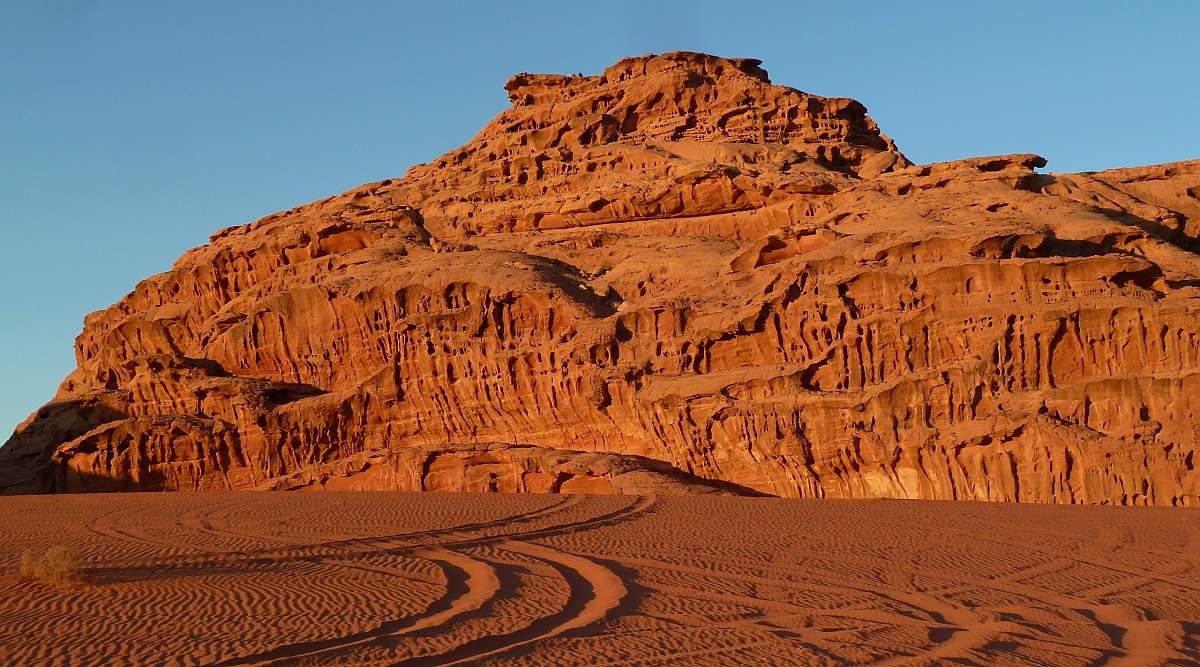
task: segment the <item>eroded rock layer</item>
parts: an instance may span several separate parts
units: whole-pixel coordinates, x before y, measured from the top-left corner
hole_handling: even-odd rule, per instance
[[[219,232],[111,307],[88,316],[76,346],[78,367],[0,451],[0,483],[7,491],[121,489],[355,488],[642,492],[737,487],[790,497],[881,497],[1174,505],[1200,505],[1200,161],[1082,174],[1044,174],[1037,155],[1009,155],[914,167],[853,100],[826,98],[771,84],[758,61],[673,53],[622,60],[598,76],[517,75],[506,85],[512,104],[465,146],[393,178]]]

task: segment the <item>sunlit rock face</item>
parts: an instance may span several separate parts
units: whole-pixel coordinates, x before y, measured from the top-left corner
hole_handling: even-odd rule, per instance
[[[76,344],[78,364],[54,399],[24,422],[0,452],[0,487],[9,492],[139,489],[350,488],[619,493],[756,492],[792,497],[874,497],[1171,505],[1200,505],[1200,161],[1082,174],[1041,174],[1037,155],[1009,155],[914,167],[854,100],[820,97],[771,83],[757,60],[672,53],[621,60],[598,76],[516,75],[505,86],[512,103],[468,144],[406,174],[219,232],[108,309],[89,315]]]

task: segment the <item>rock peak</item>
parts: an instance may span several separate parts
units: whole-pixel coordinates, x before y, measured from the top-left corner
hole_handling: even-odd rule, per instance
[[[767,84],[771,83],[766,70],[761,67],[762,61],[754,58],[731,58],[690,51],[674,51],[661,54],[649,54],[624,58],[605,70],[603,77],[606,81],[619,81],[638,76],[645,76],[677,69],[703,73],[714,78],[739,75],[748,76]]]
[[[674,51],[661,54],[648,54],[620,59],[598,76],[522,73],[512,76],[504,86],[514,106],[523,106],[554,98],[563,99],[588,87],[624,82],[671,72],[676,72],[713,81],[723,77],[739,76],[752,78],[767,85],[771,83],[766,70],[760,67],[762,60],[750,58],[730,58],[689,51]],[[549,91],[557,91],[547,96]],[[692,78],[694,84],[698,79]]]
[[[658,493],[734,491],[810,497],[889,497],[1200,506],[1200,197],[1200,162],[1085,174],[1037,174],[1046,161],[1029,153],[912,166],[853,99],[823,97],[771,83],[759,61],[677,52],[623,59],[597,75],[518,74],[505,85],[513,102],[466,144],[406,173],[221,232],[109,308],[88,317],[76,342],[77,369],[0,451],[0,492],[45,491],[290,488]]]
[[[560,161],[575,161],[586,154],[616,146],[649,147],[692,155],[696,145],[731,146],[761,166],[806,164],[805,169],[857,174],[865,168],[873,176],[910,165],[891,139],[882,133],[863,105],[852,99],[817,96],[794,88],[772,84],[759,59],[729,58],[693,52],[680,51],[623,58],[598,75],[518,73],[504,85],[513,106],[499,115],[467,145],[440,158],[434,168],[477,172],[489,165],[526,158],[546,165]],[[747,152],[746,146],[764,147]]]

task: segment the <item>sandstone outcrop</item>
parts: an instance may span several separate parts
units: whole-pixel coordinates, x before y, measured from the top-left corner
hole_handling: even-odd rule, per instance
[[[53,400],[23,423],[0,452],[0,486],[9,492],[107,489],[352,488],[630,491],[744,488],[788,497],[880,497],[1170,505],[1200,505],[1200,161],[1082,174],[1049,174],[1037,155],[1010,155],[913,166],[854,100],[819,97],[770,83],[758,61],[672,53],[622,60],[598,76],[517,75],[505,87],[513,104],[464,146],[410,172],[221,232],[107,309],[88,316],[76,345],[78,365]]]

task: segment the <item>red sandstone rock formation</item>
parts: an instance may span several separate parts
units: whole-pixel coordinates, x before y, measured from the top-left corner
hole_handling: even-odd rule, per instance
[[[0,485],[9,491],[113,489],[348,488],[632,491],[703,488],[706,479],[794,497],[886,497],[1173,505],[1200,505],[1200,161],[1084,174],[1041,174],[1038,155],[1011,155],[913,167],[854,100],[823,98],[771,83],[757,61],[675,53],[622,60],[599,76],[517,75],[506,84],[512,104],[465,146],[393,178],[220,232],[110,308],[88,316],[76,344],[78,364],[55,398],[21,425],[0,453]]]

